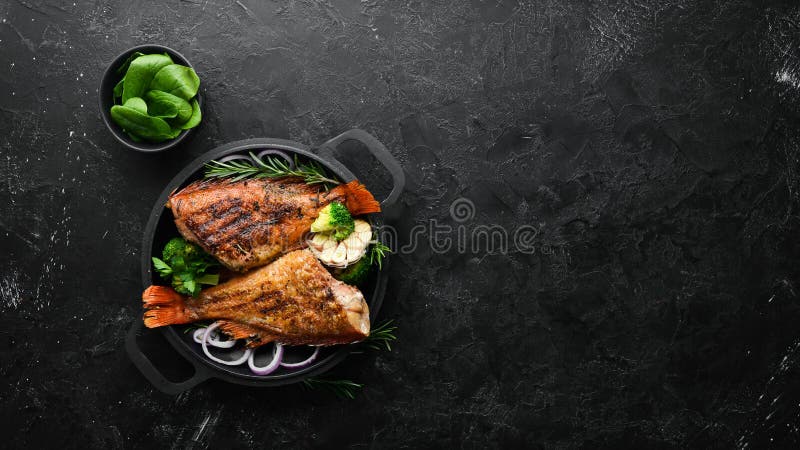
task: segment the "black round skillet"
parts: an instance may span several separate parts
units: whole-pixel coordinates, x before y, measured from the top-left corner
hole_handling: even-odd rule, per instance
[[[333,150],[342,143],[349,140],[360,141],[390,173],[393,183],[392,192],[380,203],[384,212],[396,202],[405,184],[404,174],[400,165],[382,144],[374,137],[363,130],[351,129],[313,149],[303,144],[286,140],[266,138],[251,139],[233,142],[214,149],[197,158],[179,173],[165,188],[156,203],[144,232],[141,266],[143,289],[161,281],[151,273],[151,255],[158,255],[166,242],[178,234],[172,215],[164,206],[170,193],[201,177],[206,162],[236,155],[246,156],[249,152],[258,153],[264,150],[275,150],[291,157],[316,161],[341,180],[347,182],[355,179],[354,175],[342,164],[333,157]],[[189,379],[177,383],[169,380],[156,368],[138,346],[136,339],[143,329],[142,319],[137,317],[126,338],[126,349],[134,364],[157,389],[169,394],[176,394],[185,391],[210,378],[216,378],[233,383],[252,386],[276,386],[299,382],[309,377],[318,375],[330,369],[346,357],[351,347],[347,345],[327,347],[322,350],[314,363],[302,369],[294,370],[282,368],[270,375],[262,376],[253,374],[245,364],[240,366],[225,366],[208,359],[203,353],[201,347],[192,340],[192,333],[184,333],[185,326],[172,326],[160,328],[161,332],[176,350],[194,366],[195,373]],[[361,289],[369,306],[371,322],[375,323],[386,289],[388,259],[381,271],[374,271]],[[308,349],[292,349],[287,347],[286,359],[302,360],[308,353]],[[383,213],[369,215],[373,225],[380,227],[383,223]]]

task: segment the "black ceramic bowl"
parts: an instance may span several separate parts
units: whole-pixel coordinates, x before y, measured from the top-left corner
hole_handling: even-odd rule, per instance
[[[352,129],[313,149],[301,143],[278,139],[252,139],[230,143],[209,151],[189,164],[168,184],[157,201],[145,229],[141,259],[142,289],[154,284],[163,283],[152,271],[151,256],[159,254],[168,240],[178,234],[172,215],[164,206],[170,194],[196,180],[202,176],[204,164],[212,160],[246,157],[250,152],[257,154],[264,151],[283,154],[290,160],[296,157],[302,160],[315,162],[342,181],[347,182],[355,179],[353,173],[334,157],[334,149],[343,142],[350,140],[360,141],[364,146],[390,174],[393,184],[392,191],[380,202],[384,212],[395,204],[405,184],[404,174],[400,165],[388,151],[376,138],[361,130]],[[199,345],[194,342],[190,333],[181,325],[165,327],[159,329],[175,349],[194,366],[195,372],[191,378],[180,382],[169,381],[141,350],[136,340],[143,327],[141,318],[137,316],[127,336],[126,347],[129,355],[136,366],[154,386],[165,393],[176,394],[188,389],[210,378],[215,378],[238,384],[250,386],[276,386],[299,382],[327,371],[345,358],[355,347],[347,345],[325,347],[311,365],[301,369],[289,370],[282,368],[269,375],[254,375],[246,365],[228,366],[217,363],[207,358]],[[365,284],[360,287],[370,310],[370,319],[374,323],[378,315],[388,280],[387,260],[384,264],[384,270],[373,272]],[[308,349],[285,347],[285,355],[293,362],[299,361],[308,356]],[[383,212],[369,215],[373,226],[383,226]]]
[[[124,74],[118,74],[117,70],[131,54],[138,51],[145,54],[162,53],[168,53],[175,63],[194,68],[182,54],[168,47],[152,44],[133,47],[118,55],[108,66],[102,78],[99,93],[99,105],[102,117],[107,127],[118,141],[130,149],[147,153],[160,152],[178,145],[190,135],[197,127],[181,132],[176,138],[159,143],[135,142],[111,119],[110,110],[114,104],[113,93],[114,88]],[[201,94],[198,90],[196,98],[201,109],[203,104]]]

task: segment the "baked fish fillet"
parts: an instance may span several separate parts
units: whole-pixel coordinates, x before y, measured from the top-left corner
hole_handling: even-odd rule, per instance
[[[235,339],[247,339],[249,346],[253,347],[275,341],[286,345],[327,345],[357,342],[367,337],[370,331],[369,309],[359,289],[334,279],[309,250],[297,250],[283,256],[271,264],[208,289],[203,289],[197,297],[183,297],[170,287],[152,286],[144,291],[142,298],[145,310],[144,323],[149,328],[207,320],[220,320],[220,329]]]
[[[296,178],[278,179],[252,179],[233,182],[222,180],[196,182],[171,195],[166,206],[171,209],[179,232],[189,241],[197,244],[231,270],[242,272],[269,263],[282,254],[305,246],[305,237],[321,208],[334,201],[343,203],[354,216],[380,211],[380,205],[363,185],[356,181],[337,186],[327,192]]]

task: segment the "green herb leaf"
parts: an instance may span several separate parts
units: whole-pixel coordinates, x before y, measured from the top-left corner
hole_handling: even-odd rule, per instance
[[[165,278],[169,277],[172,273],[172,269],[170,266],[160,259],[155,257],[151,257],[155,268],[162,277]]]
[[[397,339],[394,333],[397,329],[397,327],[391,326],[393,320],[388,320],[371,330],[369,335],[363,342],[363,344],[372,349],[377,350],[386,349],[387,351],[391,351],[391,342]]]
[[[376,264],[379,270],[383,269],[382,268],[382,263],[384,259],[388,253],[392,253],[391,249],[380,241],[375,241],[370,249],[370,253],[369,258],[371,264]]]
[[[142,97],[150,87],[151,83],[158,72],[164,67],[172,65],[172,60],[168,55],[158,54],[151,54],[149,55],[142,55],[131,61],[124,78],[122,100],[123,105],[129,99],[133,97]]]
[[[206,274],[202,276],[197,278],[196,279],[197,283],[209,285],[217,285],[219,282],[219,275],[217,274]]]
[[[158,90],[180,97],[188,101],[196,95],[199,88],[200,82],[199,78],[192,68],[176,64],[170,64],[161,67],[152,79],[148,89],[154,90]]]
[[[303,381],[304,386],[311,389],[324,389],[333,393],[340,398],[354,399],[357,391],[364,387],[363,385],[349,380],[339,379],[341,380],[324,379],[311,377]]]
[[[219,281],[219,275],[204,272],[213,267],[219,267],[219,263],[197,246],[180,237],[176,237],[168,241],[162,252],[163,261],[153,257],[153,263],[157,270],[162,269],[166,267],[170,269],[168,273],[164,271],[165,278],[171,278],[171,285],[177,292],[186,295],[196,296],[200,293],[203,285],[216,285]]]
[[[183,287],[193,296],[199,293],[200,287],[198,283],[194,279],[189,276],[189,274],[184,274],[186,276],[182,277],[183,281]]]
[[[229,178],[233,181],[249,178],[274,178],[297,177],[301,178],[308,184],[338,185],[339,181],[328,177],[324,169],[318,164],[314,162],[302,163],[295,156],[295,169],[291,168],[283,158],[268,156],[262,160],[251,152],[250,156],[254,163],[237,160],[226,162],[211,161],[205,165],[205,178]]]

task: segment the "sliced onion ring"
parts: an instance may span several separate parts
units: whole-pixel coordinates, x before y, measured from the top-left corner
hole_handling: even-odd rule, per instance
[[[312,363],[317,357],[319,353],[319,347],[315,347],[313,352],[307,359],[300,362],[294,363],[289,363],[281,362],[280,364],[282,367],[295,369],[302,368]]]
[[[194,341],[199,344],[202,344],[204,333],[205,335],[205,328],[198,328],[193,331],[192,337],[193,336]]]
[[[280,367],[283,355],[283,347],[279,342],[274,344],[273,358],[268,365],[261,367],[256,366],[254,361],[255,351],[251,352],[248,359],[247,359],[249,367],[254,374],[259,375],[267,375],[275,371],[279,367]]]
[[[219,322],[214,322],[205,329],[201,343],[204,353],[212,360],[221,364],[228,365],[239,365],[250,358],[253,352],[250,348],[246,349],[241,357],[235,360],[224,360],[212,355],[208,349],[209,337],[213,330],[219,327]]]
[[[220,348],[224,349],[231,348],[236,345],[236,340],[220,340],[219,333],[212,333],[207,340],[208,344],[213,347]],[[202,328],[197,328],[193,333],[193,340],[198,343],[202,344],[206,329]]]

